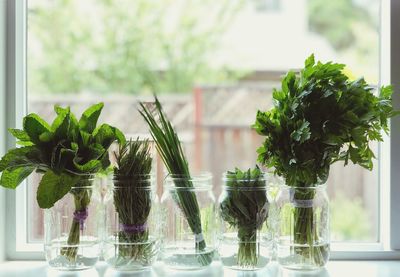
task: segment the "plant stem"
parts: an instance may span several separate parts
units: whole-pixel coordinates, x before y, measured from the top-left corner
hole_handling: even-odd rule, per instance
[[[81,225],[80,221],[79,221],[74,218],[72,221],[72,223],[69,234],[66,247],[62,247],[61,251],[61,255],[65,256],[67,258],[71,261],[75,261],[77,256],[78,246],[74,245],[79,245],[80,241],[80,237]],[[77,212],[86,210],[90,202],[91,194],[91,189],[83,188],[84,189],[74,188],[70,192],[74,198],[75,212]]]
[[[202,234],[201,218],[200,214],[200,210],[196,196],[194,192],[185,188],[187,187],[191,188],[194,185],[189,181],[187,181],[189,184],[182,186],[181,182],[186,182],[186,181],[176,180],[174,185],[178,188],[174,197],[176,201],[179,206],[188,222],[190,228],[194,234]],[[204,253],[199,253],[197,257],[202,265],[209,265],[212,261],[212,254]],[[204,239],[195,243],[195,249],[200,252],[204,251],[206,248],[206,243]]]
[[[239,266],[248,267],[252,267],[256,266],[258,261],[257,244],[257,230],[258,229],[246,226],[244,227],[239,227],[238,230],[239,246],[238,253],[237,262]]]
[[[325,246],[317,244],[319,240],[316,228],[317,226],[314,222],[314,209],[311,205],[311,207],[294,207],[294,232],[293,237],[295,246],[293,246],[293,252],[297,255],[301,255],[304,259],[308,259],[314,264],[318,266],[322,266],[325,262],[326,252]],[[297,200],[313,200],[316,193],[312,190],[302,189],[296,189],[295,191],[294,198]]]

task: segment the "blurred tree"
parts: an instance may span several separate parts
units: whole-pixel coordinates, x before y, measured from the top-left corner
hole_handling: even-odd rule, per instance
[[[210,68],[205,62],[205,58],[212,53],[218,45],[218,39],[229,23],[242,3],[242,0],[187,0],[133,0],[88,0],[84,1],[74,0],[43,0],[35,5],[30,3],[29,15],[29,45],[28,52],[29,79],[31,90],[35,93],[51,92],[56,93],[69,93],[86,91],[101,92],[141,93],[156,92],[189,92],[196,82],[207,82],[226,81],[237,77],[228,70],[223,68]]]
[[[332,199],[330,203],[331,215],[331,227],[333,240],[340,241],[357,241],[372,240],[375,238],[371,238],[371,227],[368,223],[372,221],[368,218],[368,213],[363,206],[361,198],[357,197],[353,199],[348,198],[345,193],[338,191],[334,199]]]
[[[357,37],[355,25],[362,23],[366,25],[370,28],[376,28],[374,18],[369,12],[366,5],[358,5],[360,1],[350,0],[337,0],[333,1],[319,0],[308,0],[309,24],[311,30],[326,37],[331,44],[338,50],[343,50],[349,47],[353,44]]]

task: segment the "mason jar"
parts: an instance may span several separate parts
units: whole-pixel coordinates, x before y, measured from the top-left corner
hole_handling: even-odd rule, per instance
[[[256,179],[237,179],[235,175],[225,173],[223,176],[223,191],[219,198],[219,212],[220,222],[219,245],[218,252],[223,265],[229,268],[237,270],[257,270],[266,266],[271,258],[272,239],[267,223],[270,204],[268,199],[267,176],[265,173]]]
[[[106,230],[103,253],[105,261],[112,267],[117,270],[124,271],[138,271],[148,269],[154,262],[158,256],[160,248],[160,228],[161,228],[158,205],[158,199],[156,193],[155,179],[153,175],[140,175],[122,179],[118,178],[114,178],[111,199],[107,202],[106,219]]]
[[[162,216],[166,221],[163,230],[161,258],[169,268],[187,270],[198,269],[207,266],[212,262],[216,250],[217,242],[216,217],[215,199],[212,190],[211,174],[207,173],[201,175],[193,176],[189,178],[185,176],[169,176],[165,179],[164,190],[161,200]]]
[[[329,258],[330,248],[329,207],[329,201],[326,189],[326,185],[318,185],[310,187],[296,187],[282,186],[277,199],[277,206],[279,210],[279,221],[278,258],[279,264],[288,269],[309,270],[315,270],[324,266],[327,262]]]
[[[73,271],[87,269],[93,267],[99,259],[101,248],[101,236],[100,234],[101,226],[104,221],[104,207],[101,203],[99,190],[96,184],[96,178],[82,177],[61,200],[57,201],[52,208],[44,210],[44,244],[45,256],[50,266],[59,270],[69,270]]]

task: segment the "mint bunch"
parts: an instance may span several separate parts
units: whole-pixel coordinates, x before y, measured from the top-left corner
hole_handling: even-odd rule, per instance
[[[9,129],[10,133],[16,138],[22,147],[10,150],[0,161],[0,170],[1,174],[0,185],[4,187],[14,189],[34,171],[44,174],[40,182],[37,193],[37,200],[40,208],[50,208],[67,193],[81,179],[105,169],[110,165],[108,150],[109,146],[116,140],[120,142],[125,142],[125,138],[121,131],[114,127],[107,124],[103,124],[97,127],[97,122],[103,107],[103,103],[98,103],[88,108],[82,115],[79,122],[68,106],[66,109],[55,105],[54,109],[57,115],[51,125],[34,113],[25,116],[23,120],[23,130],[15,129]]]

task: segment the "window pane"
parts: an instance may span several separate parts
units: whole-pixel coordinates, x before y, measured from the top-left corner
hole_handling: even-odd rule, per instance
[[[373,84],[378,84],[379,68],[379,0],[350,0],[336,1],[314,0],[278,0],[270,1],[240,0],[185,0],[171,1],[125,0],[109,1],[87,0],[28,0],[28,109],[41,115],[48,120],[53,120],[53,104],[70,105],[74,112],[79,113],[90,104],[100,101],[105,102],[105,108],[101,119],[118,127],[131,136],[147,133],[147,128],[136,109],[139,100],[151,101],[154,91],[158,94],[184,143],[189,162],[194,171],[207,170],[213,172],[216,194],[220,194],[220,177],[223,171],[237,167],[253,167],[257,157],[256,150],[263,140],[248,127],[253,123],[257,109],[269,109],[272,104],[272,88],[279,86],[279,80],[287,70],[301,68],[306,57],[313,53],[322,61],[331,60],[347,64],[346,73],[353,78],[363,76]],[[352,165],[345,168],[340,164],[333,166],[328,183],[332,207],[332,239],[340,241],[378,241],[378,176],[377,163],[372,173]],[[42,215],[35,198],[38,176],[31,176],[28,194],[29,212],[29,232],[31,241],[41,240],[43,235]],[[378,152],[378,145],[373,144],[374,149]]]

